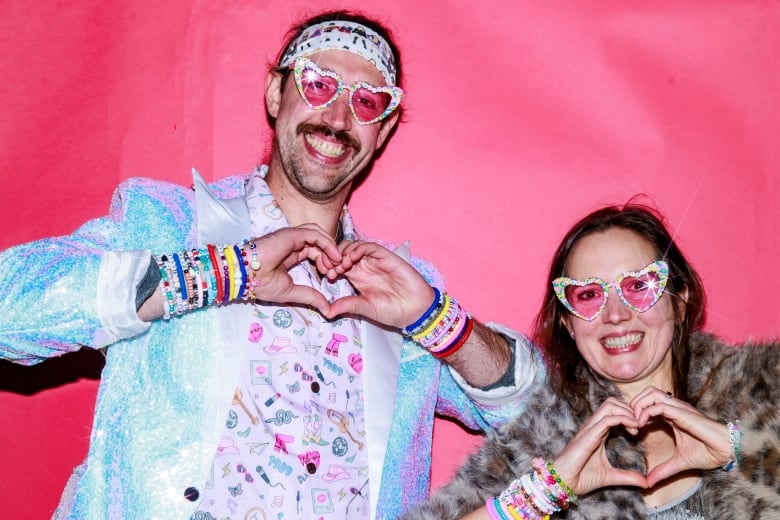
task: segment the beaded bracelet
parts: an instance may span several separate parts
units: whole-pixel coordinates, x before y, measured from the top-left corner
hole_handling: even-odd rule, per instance
[[[255,300],[254,292],[254,288],[260,285],[260,282],[256,279],[256,274],[262,267],[257,251],[257,247],[255,243],[250,241],[245,241],[244,245],[249,244],[251,255],[249,265],[251,272],[251,281],[249,282],[250,288],[247,295],[250,300]]]
[[[223,290],[223,303],[226,303],[231,300],[232,285],[231,280],[232,275],[231,266],[232,265],[226,252],[227,248],[223,246],[220,250],[220,258],[222,263],[224,287]]]
[[[197,296],[197,307],[199,308],[204,306],[204,290],[202,277],[199,269],[197,265],[193,260],[192,268],[193,272],[192,274],[194,281],[193,286],[195,287]]]
[[[163,297],[163,301],[162,305],[163,309],[163,319],[167,320],[171,318],[171,313],[175,311],[175,307],[173,304],[173,297],[171,290],[170,282],[168,280],[168,273],[165,264],[167,261],[167,257],[163,254],[161,258],[155,258],[161,275],[161,279],[159,284]]]
[[[500,517],[496,509],[495,499],[491,498],[486,501],[485,505],[486,511],[490,520],[500,520]]]
[[[544,516],[561,510],[557,506],[550,502],[544,492],[538,490],[534,485],[531,478],[533,473],[525,474],[521,479],[521,492],[526,501],[534,510],[539,516]]]
[[[533,471],[515,480],[497,497],[488,501],[493,501],[493,508],[499,516],[503,511],[515,518],[521,518],[527,520],[549,519],[550,515],[566,509],[577,500],[577,496],[562,480],[555,470],[551,462],[538,457],[533,460]]]
[[[466,342],[473,328],[473,321],[457,301],[445,293],[441,293],[438,289],[434,288],[434,301],[422,316],[412,324],[402,329],[402,334],[430,352],[437,358],[443,358],[451,355],[458,351]]]
[[[411,337],[415,331],[430,319],[434,314],[439,304],[441,297],[441,292],[435,287],[433,287],[434,295],[434,299],[430,307],[412,324],[402,329],[402,334]]]
[[[197,287],[191,260],[188,252],[183,251],[181,255],[181,261],[184,278],[187,290],[187,311],[196,308],[197,292]]]
[[[731,455],[726,465],[721,468],[727,472],[731,471],[741,460],[741,431],[739,427],[739,421],[735,421],[727,424],[731,449]]]
[[[198,253],[198,260],[197,265],[201,273],[204,295],[204,306],[208,306],[212,297],[215,295],[215,290],[208,250]]]
[[[413,336],[413,340],[426,345],[435,345],[442,342],[448,335],[453,335],[456,330],[460,330],[464,324],[462,320],[462,310],[458,303],[452,299],[447,295],[445,295],[444,307],[440,312],[441,317],[428,332],[424,332],[418,335]]]
[[[426,332],[436,330],[440,322],[444,312],[448,309],[449,305],[448,297],[445,293],[437,293],[438,298],[435,302],[435,306],[433,310],[419,326],[413,330],[410,330],[407,336],[411,338],[418,336],[422,337]]]
[[[223,274],[222,272],[223,286],[223,303],[227,303],[230,299],[231,286],[230,277],[230,271],[227,260],[225,256],[224,248],[220,248],[220,259],[222,264]]]
[[[186,282],[184,278],[180,259],[177,254],[176,257],[172,256],[173,260],[171,267],[171,272],[173,276],[174,295],[176,306],[176,314],[179,315],[187,311],[187,295]],[[177,265],[176,260],[180,260]]]
[[[203,307],[249,297],[252,293],[253,288],[260,284],[255,280],[255,272],[261,268],[256,251],[256,246],[253,242],[245,241],[238,245],[215,246],[210,244],[201,249],[195,248],[170,254],[154,255],[161,277],[159,284],[163,297],[163,318],[167,320],[172,316]],[[250,283],[248,268],[250,264],[246,259],[247,255],[244,246],[249,243],[252,251],[252,279]]]
[[[165,254],[159,258],[155,258],[160,268],[161,280],[165,298],[163,313],[163,317],[177,314],[181,314],[184,310],[182,303],[180,288],[180,280],[178,276],[178,271],[173,262]]]
[[[557,511],[554,509],[545,508],[534,502],[534,493],[525,489],[524,478],[514,480],[506,490],[499,495],[496,499],[508,508],[511,513],[512,510],[516,511],[525,518],[534,520],[545,517],[551,512]]]
[[[237,291],[237,297],[241,298],[245,298],[246,294],[245,295],[247,284],[247,274],[244,261],[244,257],[245,253],[242,248],[240,249],[238,245],[233,245],[233,250],[235,257],[236,265],[237,263],[241,275],[240,284]]]
[[[504,510],[508,512],[512,519],[519,520],[527,520],[529,517],[523,512],[510,505],[504,504]]]
[[[419,342],[423,342],[427,339],[437,336],[441,329],[446,326],[451,319],[451,315],[457,312],[458,309],[452,306],[452,300],[447,294],[443,294],[438,307],[437,307],[435,316],[430,320],[426,322],[426,327],[419,331],[415,332],[411,335],[413,340]]]
[[[500,503],[511,513],[514,512],[523,519],[534,520],[541,518],[541,514],[538,509],[532,508],[528,500],[523,498],[522,496],[514,496],[512,501],[506,502],[499,498],[495,499]]]
[[[237,295],[238,284],[236,282],[236,261],[234,258],[234,252],[232,246],[225,246],[223,249],[225,260],[228,271],[228,275],[229,287],[226,283],[226,287],[228,290],[229,300],[233,300],[236,299]]]
[[[193,249],[191,252],[192,256],[193,264],[198,285],[198,293],[200,302],[200,306],[208,306],[208,301],[209,293],[208,279],[205,271],[204,260],[207,261],[207,256],[205,255],[201,256],[201,251],[197,249]]]
[[[258,256],[257,250],[257,246],[254,242],[248,241],[245,241],[245,245],[248,242],[251,252],[250,268],[254,271],[257,271],[261,269],[261,263]]]
[[[179,256],[177,253],[173,253],[172,257],[174,262],[179,283],[178,285],[181,297],[181,299],[186,301],[187,297],[186,290],[186,285],[183,273],[183,270]]]
[[[543,483],[550,489],[557,492],[561,502],[569,503],[576,503],[577,497],[575,493],[567,486],[556,472],[554,468],[551,460],[545,461],[539,457],[534,460],[534,467],[538,469]],[[561,505],[562,509],[565,506]]]
[[[212,245],[207,245],[207,249],[209,254],[209,258],[211,262],[212,273],[214,277],[215,283],[216,296],[215,303],[221,304],[223,299],[222,282],[220,272],[220,267],[217,259],[216,248]]]
[[[447,357],[457,352],[467,341],[473,329],[473,320],[466,314],[464,318],[465,325],[460,336],[455,339],[449,344],[440,350],[432,351],[433,355],[438,358],[442,358]]]
[[[528,475],[529,481],[529,485],[534,491],[539,498],[540,502],[546,510],[559,511],[568,506],[568,502],[559,497],[542,482],[536,471]]]
[[[196,308],[197,298],[197,286],[191,259],[187,251],[183,251],[182,254],[183,261],[182,263],[185,275],[185,280],[187,284],[187,290],[188,298],[187,302],[189,311]]]
[[[502,504],[496,499],[489,499],[486,503],[486,509],[490,518],[497,520],[510,520],[504,513],[502,509]]]

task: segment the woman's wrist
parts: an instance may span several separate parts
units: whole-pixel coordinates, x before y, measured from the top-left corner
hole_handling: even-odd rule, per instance
[[[728,435],[731,453],[727,463],[721,468],[726,472],[730,471],[740,462],[742,457],[741,448],[741,440],[742,434],[739,425],[739,421],[736,421],[727,423]]]
[[[552,461],[545,461],[540,458],[535,458],[533,462],[533,471],[512,482],[507,489],[497,497],[490,498],[485,504],[491,519],[520,518],[531,520],[549,519],[552,514],[568,509],[570,505],[576,502],[577,496],[562,480],[554,468]]]

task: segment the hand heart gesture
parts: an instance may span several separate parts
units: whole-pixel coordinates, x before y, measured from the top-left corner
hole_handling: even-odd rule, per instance
[[[732,453],[727,426],[707,417],[686,402],[673,398],[668,394],[654,387],[648,387],[627,404],[613,397],[608,398],[583,425],[580,430],[554,461],[554,466],[563,480],[579,495],[608,486],[624,485],[651,488],[661,481],[684,471],[694,469],[706,470],[720,467],[727,463]],[[671,429],[674,439],[674,452],[671,457],[649,469],[646,476],[635,471],[613,468],[606,456],[605,442],[612,428],[622,426],[632,435],[640,435],[653,419],[665,421]]]
[[[672,428],[675,444],[675,452],[669,459],[649,469],[647,476],[648,485],[652,486],[663,480],[686,470],[695,469],[708,470],[724,466],[733,454],[727,426],[707,417],[687,402],[674,398],[669,394],[663,392],[654,387],[648,387],[634,398],[631,403],[640,428],[645,427],[652,418],[664,420]]]
[[[433,290],[420,274],[403,258],[374,242],[355,241],[341,243],[342,262],[327,273],[330,278],[340,275],[345,277],[357,291],[357,295],[343,297],[331,303],[330,317],[351,313],[360,315],[389,326],[401,328],[413,322],[421,316],[431,304],[434,298]]]

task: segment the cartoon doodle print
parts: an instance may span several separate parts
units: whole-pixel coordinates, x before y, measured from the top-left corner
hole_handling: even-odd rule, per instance
[[[339,436],[334,439],[332,443],[332,451],[335,456],[339,457],[343,457],[347,453],[348,449],[348,444],[347,440],[343,437]]]
[[[257,343],[262,337],[264,331],[262,325],[258,322],[254,322],[250,325],[250,329],[249,333],[248,340],[253,343]]]
[[[293,420],[299,417],[289,410],[277,410],[277,411],[274,417],[265,420],[266,423],[272,423],[277,426],[281,426],[283,424],[290,424]]]
[[[231,410],[230,409],[228,416],[228,418],[226,422],[226,428],[231,429],[235,428],[237,426],[238,422],[238,415],[235,411]]]
[[[273,316],[273,321],[274,325],[278,327],[283,329],[287,328],[291,326],[293,322],[291,313],[289,311],[282,309],[278,309]]]
[[[328,444],[328,442],[322,439],[321,435],[322,427],[322,420],[318,414],[306,416],[303,418],[304,424],[304,434],[301,441],[303,445],[314,444],[322,446]]]

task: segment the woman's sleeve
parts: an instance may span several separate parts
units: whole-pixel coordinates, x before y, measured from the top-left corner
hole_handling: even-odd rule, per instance
[[[485,505],[486,500],[502,493],[514,479],[531,468],[531,457],[517,451],[522,445],[515,447],[507,445],[505,437],[512,436],[505,428],[496,433],[490,433],[477,451],[469,456],[464,464],[449,483],[438,490],[425,502],[416,506],[400,517],[404,520],[439,520],[459,518]],[[523,422],[524,418],[518,418],[512,425]]]
[[[780,414],[777,407],[780,402],[780,341],[756,346],[742,346],[744,363],[737,363],[734,373],[734,386],[742,389],[738,394],[743,397],[735,399],[738,404],[733,418],[739,420],[741,460],[734,470],[742,480],[746,496],[752,496],[751,509],[761,508],[760,518],[780,517]],[[726,479],[731,476],[727,472]]]

